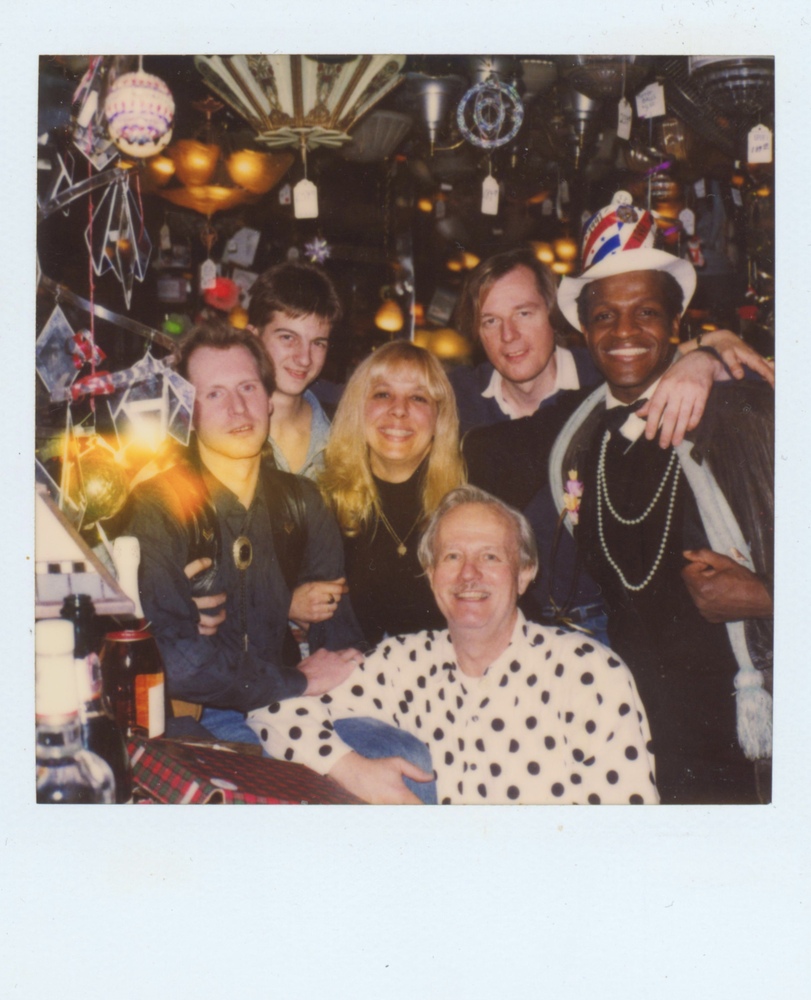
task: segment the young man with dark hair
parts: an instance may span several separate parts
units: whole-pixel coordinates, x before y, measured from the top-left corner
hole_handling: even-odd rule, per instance
[[[281,469],[314,479],[323,467],[323,453],[329,433],[329,420],[317,398],[308,387],[321,375],[326,359],[331,331],[342,316],[341,304],[334,287],[326,272],[312,263],[286,262],[272,267],[259,276],[252,287],[249,308],[249,329],[261,339],[274,365],[276,380],[269,440],[277,466]]]

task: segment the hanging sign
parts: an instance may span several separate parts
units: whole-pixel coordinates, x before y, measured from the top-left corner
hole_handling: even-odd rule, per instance
[[[666,110],[663,86],[659,83],[654,82],[639,92],[636,97],[636,102],[637,112],[640,118],[650,118],[664,115]]]
[[[295,218],[318,218],[318,202],[317,189],[314,183],[306,179],[302,179],[294,186],[293,191],[294,212]]]
[[[633,114],[631,105],[624,96],[619,102],[618,107],[618,113],[617,136],[622,139],[626,140],[630,140],[631,129]]]
[[[773,159],[772,132],[765,126],[759,123],[749,131],[747,139],[747,163],[771,163]]]
[[[695,233],[695,213],[690,209],[685,207],[679,214],[679,219],[684,229],[685,233],[689,236],[693,236]]]
[[[482,197],[481,210],[482,214],[490,215],[494,216],[498,214],[499,192],[499,185],[497,180],[491,175],[484,179],[482,186]]]
[[[544,216],[548,216],[554,214],[555,206],[551,198],[546,198],[543,202],[541,208],[541,214]]]
[[[738,207],[743,207],[743,201],[741,191],[737,188],[733,187],[731,190],[732,199],[734,204]]]
[[[704,178],[701,178],[694,183],[694,190],[697,198],[701,198],[702,199],[706,197],[706,186]]]

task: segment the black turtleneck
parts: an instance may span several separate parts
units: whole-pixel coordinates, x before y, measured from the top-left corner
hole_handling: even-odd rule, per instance
[[[401,556],[397,552],[398,544],[382,522],[375,518],[357,537],[345,539],[346,567],[351,602],[367,641],[376,645],[385,635],[412,633],[426,628],[444,628],[444,621],[436,605],[427,580],[419,565],[416,554],[422,526],[416,523],[421,512],[421,491],[424,462],[408,480],[402,483],[392,483],[373,477],[384,513],[395,533],[406,545],[407,552]]]

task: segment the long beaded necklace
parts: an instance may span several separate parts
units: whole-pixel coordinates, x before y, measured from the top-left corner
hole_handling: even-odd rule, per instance
[[[397,545],[396,551],[399,557],[405,556],[408,550],[405,544],[421,520],[422,514],[420,513],[417,518],[402,539],[395,531],[381,508],[378,513],[381,521],[388,532]]]
[[[598,534],[603,554],[609,564],[614,570],[625,588],[633,592],[640,592],[648,586],[655,575],[663,558],[670,531],[681,467],[678,463],[676,452],[672,451],[670,459],[654,496],[640,516],[633,518],[625,518],[616,511],[609,496],[606,478],[605,462],[607,447],[612,432],[606,431],[603,438],[599,456],[597,474],[597,520]],[[663,493],[672,471],[673,474],[663,533],[656,557],[648,573],[642,582],[638,584],[629,583],[620,567],[610,552],[604,535],[603,518],[603,503],[613,518],[621,524],[628,526],[640,525],[649,517]]]

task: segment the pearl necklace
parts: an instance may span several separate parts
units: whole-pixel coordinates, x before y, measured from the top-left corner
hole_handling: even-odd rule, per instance
[[[608,443],[611,437],[611,432],[606,430],[601,446],[598,463],[597,476],[597,518],[598,534],[603,554],[625,588],[633,592],[640,592],[648,586],[655,575],[663,558],[671,526],[681,468],[678,464],[676,452],[672,452],[669,462],[658,487],[652,499],[641,515],[634,518],[625,518],[616,511],[609,497],[605,469],[605,459]],[[668,479],[675,466],[675,471],[673,475],[663,534],[656,557],[648,573],[642,582],[638,584],[629,583],[620,567],[610,552],[604,535],[603,518],[603,501],[610,515],[618,522],[629,527],[643,523],[652,512],[663,492]]]

